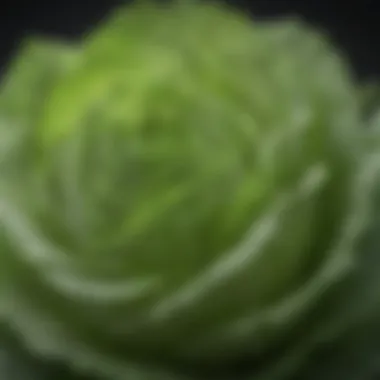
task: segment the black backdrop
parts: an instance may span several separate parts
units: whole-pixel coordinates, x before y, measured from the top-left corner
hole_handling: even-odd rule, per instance
[[[302,16],[311,23],[328,31],[336,42],[350,57],[356,71],[361,77],[367,77],[380,76],[380,0],[237,0],[218,0],[227,2],[260,17],[297,14]],[[95,22],[102,18],[106,11],[123,2],[122,0],[4,0],[0,6],[0,65],[4,65],[7,61],[22,37],[31,33],[46,33],[70,38],[74,38]]]

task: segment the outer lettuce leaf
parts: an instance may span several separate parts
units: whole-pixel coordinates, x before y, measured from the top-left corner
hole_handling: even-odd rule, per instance
[[[4,195],[10,191],[14,192],[15,188],[9,189],[8,184],[10,179],[14,180],[24,169],[24,161],[28,153],[28,143],[41,109],[45,101],[45,96],[60,76],[73,65],[77,57],[77,50],[67,44],[63,44],[58,41],[35,37],[23,42],[16,57],[10,61],[4,74],[1,79],[0,92],[0,167],[1,171],[0,186],[0,198],[2,203]],[[0,378],[6,380],[80,380],[76,375],[74,376],[62,367],[49,362],[38,357],[34,357],[26,351],[24,346],[14,339],[16,334],[11,334],[6,326],[1,326],[0,331]],[[7,268],[0,266],[0,294],[4,294],[3,282],[8,273]],[[0,249],[3,248],[0,242]]]
[[[302,338],[300,346],[282,361],[278,361],[273,372],[264,379],[283,378],[284,373],[288,373],[289,378],[293,380],[315,380],[324,379],[371,380],[377,378],[380,372],[380,261],[380,161],[380,87],[378,82],[372,81],[359,88],[359,100],[363,124],[362,144],[358,142],[367,158],[363,170],[368,169],[372,164],[373,170],[368,179],[374,183],[373,189],[370,194],[361,193],[361,197],[368,197],[373,205],[370,215],[370,225],[364,238],[358,246],[359,258],[357,262],[354,275],[348,281],[344,281],[320,311],[325,318],[318,312],[314,320],[318,325],[313,325],[313,315],[311,315]]]
[[[31,37],[24,41],[19,48],[18,53],[8,64],[1,79],[1,91],[0,95],[1,117],[9,119],[22,125],[33,125],[39,115],[41,108],[46,100],[46,96],[55,83],[68,69],[74,65],[78,57],[78,50],[69,44],[65,44],[60,41],[39,37]]]
[[[4,380],[95,380],[97,379],[81,377],[69,372],[66,368],[58,364],[52,362],[48,362],[40,358],[36,358],[27,353],[13,342],[7,341],[2,337],[0,348],[0,377]]]
[[[342,283],[315,315],[311,315],[300,340],[301,344],[273,365],[273,370],[262,376],[266,380],[289,378],[293,380],[316,380],[323,379],[372,380],[378,377],[380,372],[380,232],[380,116],[380,87],[378,82],[374,81],[365,84],[359,88],[359,102],[361,108],[363,135],[358,144],[367,157],[364,161],[365,166],[362,170],[367,170],[372,166],[372,174],[370,169],[368,179],[374,184],[370,193],[361,193],[360,197],[368,197],[373,206],[370,215],[370,225],[364,238],[357,248],[359,259],[356,264],[354,275]]]
[[[280,379],[305,380],[332,379],[353,380],[373,380],[378,375],[380,368],[380,280],[379,273],[380,259],[379,248],[380,244],[379,235],[379,224],[377,224],[368,238],[362,252],[366,257],[357,270],[356,275],[348,282],[343,283],[339,290],[325,306],[325,315],[319,313],[314,321],[312,315],[300,339],[301,344],[293,350],[289,350],[287,355],[274,364],[272,370],[262,378],[266,380]],[[256,379],[255,375],[252,379]]]
[[[1,171],[0,186],[0,195],[11,178],[25,172],[25,164],[28,160],[28,145],[33,137],[35,127],[46,100],[47,95],[56,82],[68,69],[74,65],[77,58],[77,50],[71,46],[52,40],[34,37],[24,41],[20,47],[19,52],[9,63],[1,79],[0,86],[0,166]],[[15,188],[9,191],[13,192]]]
[[[313,380],[322,379],[372,380],[378,377],[380,372],[380,278],[379,274],[380,262],[380,207],[380,181],[378,181],[376,200],[376,206],[373,210],[373,223],[361,247],[363,259],[357,269],[357,274],[338,299],[340,308],[336,310],[335,323],[336,328],[346,325],[338,339],[322,340],[311,357],[310,364],[294,379],[298,380],[309,379]],[[379,155],[375,158],[379,162]]]

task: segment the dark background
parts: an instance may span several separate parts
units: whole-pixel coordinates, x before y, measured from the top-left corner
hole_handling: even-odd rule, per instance
[[[328,31],[341,49],[350,57],[356,71],[361,77],[369,78],[380,75],[380,4],[380,0],[335,0],[331,1],[323,0],[223,0],[233,5],[246,10],[255,15],[269,17],[282,15],[297,14],[318,27]],[[120,0],[39,0],[23,0],[4,0],[0,6],[0,66],[4,66],[22,37],[31,33],[46,33],[71,38],[79,35],[95,22],[101,19],[104,14],[113,7],[124,2]]]

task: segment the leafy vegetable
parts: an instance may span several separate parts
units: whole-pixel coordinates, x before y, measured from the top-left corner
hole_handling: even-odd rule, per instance
[[[70,380],[79,375],[115,380],[174,380],[229,379],[255,380],[335,378],[372,376],[379,348],[373,338],[379,333],[380,293],[375,190],[379,165],[379,157],[366,147],[363,118],[367,95],[360,96],[345,61],[324,36],[296,20],[257,22],[222,6],[186,3],[164,5],[142,3],[117,10],[74,46],[41,39],[27,41],[3,78],[0,97],[0,282],[0,309],[4,334],[7,357],[19,358],[18,347],[33,359],[21,359],[38,378]],[[24,375],[6,375],[8,380],[25,379]],[[62,365],[68,372],[53,372]]]

